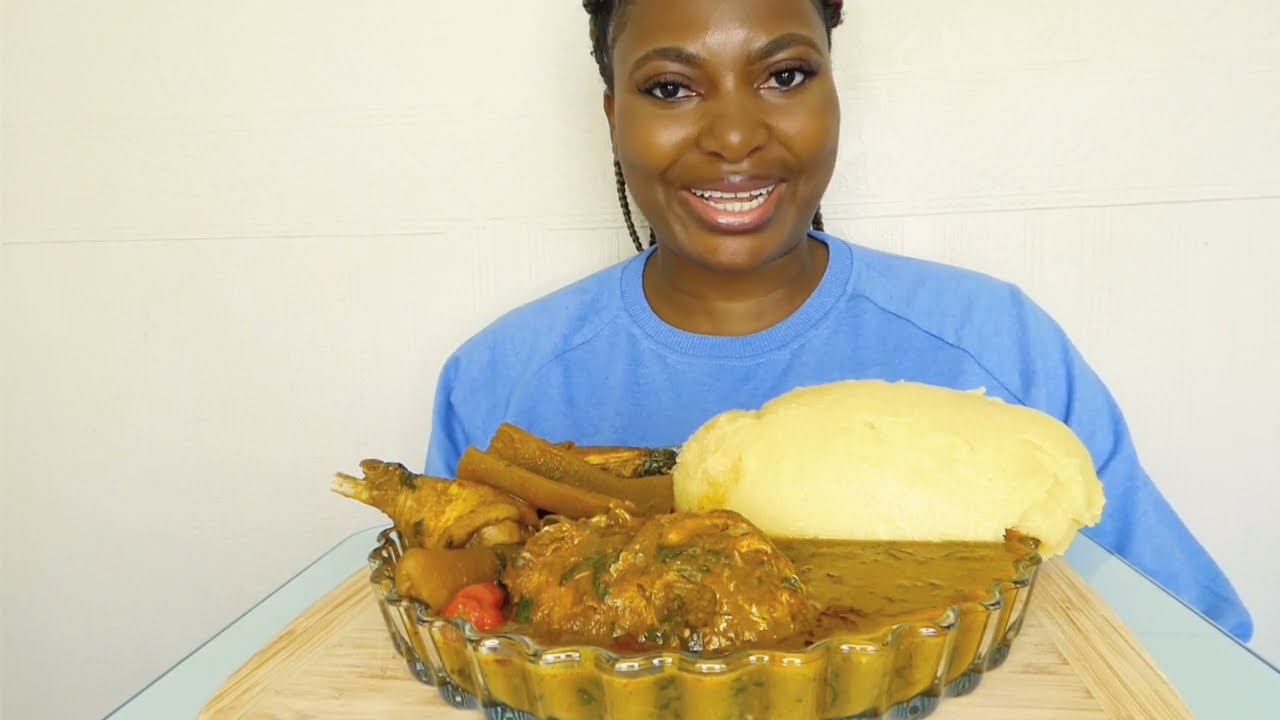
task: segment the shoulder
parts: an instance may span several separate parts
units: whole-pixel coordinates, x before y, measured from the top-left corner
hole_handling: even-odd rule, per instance
[[[450,430],[463,435],[483,433],[503,414],[513,392],[541,369],[565,353],[588,342],[614,321],[622,311],[620,284],[622,271],[631,259],[610,266],[502,314],[459,345],[445,360],[438,376],[435,394],[433,434]]]
[[[445,360],[437,376],[426,465],[427,474],[452,478],[458,459],[467,446],[483,442],[506,414],[512,396],[542,369],[567,352],[586,343],[607,328],[622,311],[620,292],[621,272],[632,259],[615,264],[500,315],[457,347]]]
[[[489,323],[464,342],[450,355],[448,363],[454,365],[460,380],[468,376],[485,381],[492,381],[496,370],[503,376],[532,372],[567,350],[588,341],[621,313],[620,285],[622,268],[635,260],[626,260],[601,270],[506,312]]]
[[[1020,402],[1043,406],[1063,405],[1047,385],[1059,384],[1071,370],[1068,366],[1081,361],[1067,333],[1050,314],[1017,284],[978,270],[847,243],[854,257],[850,293],[867,303],[930,336],[965,353]]]
[[[1033,301],[1014,283],[977,270],[858,245],[845,241],[853,253],[855,291],[885,309],[941,326],[961,318],[965,313],[979,310],[1016,311]]]

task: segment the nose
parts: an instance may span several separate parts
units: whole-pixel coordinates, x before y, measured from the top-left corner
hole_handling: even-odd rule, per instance
[[[720,158],[729,163],[743,162],[765,145],[769,138],[768,124],[754,98],[746,97],[737,92],[704,104],[706,114],[698,138],[698,147],[702,151]]]

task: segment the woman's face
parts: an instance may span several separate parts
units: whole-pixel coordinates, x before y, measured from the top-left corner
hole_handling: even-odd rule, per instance
[[[636,203],[653,226],[662,248],[714,271],[739,272],[760,268],[801,243],[833,173],[838,147],[839,103],[832,79],[824,22],[810,0],[631,0],[615,27],[613,53],[614,87],[604,100],[616,154]]]

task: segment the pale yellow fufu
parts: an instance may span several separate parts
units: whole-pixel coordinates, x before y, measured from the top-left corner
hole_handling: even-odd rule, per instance
[[[734,410],[721,413],[701,426],[682,447],[673,474],[676,508],[681,511],[729,509],[739,512],[771,536],[860,540],[932,540],[999,541],[1010,528],[1038,539],[1045,558],[1063,552],[1081,527],[1097,524],[1105,501],[1088,449],[1065,424],[1045,413],[985,395],[981,390],[961,391],[918,383],[853,380],[796,389],[769,401],[757,411]]]

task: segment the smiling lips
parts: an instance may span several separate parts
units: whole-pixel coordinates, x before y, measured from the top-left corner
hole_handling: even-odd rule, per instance
[[[736,180],[715,183],[709,186],[692,188],[682,193],[697,216],[715,231],[740,233],[753,231],[768,223],[775,210],[783,183],[775,180]]]

